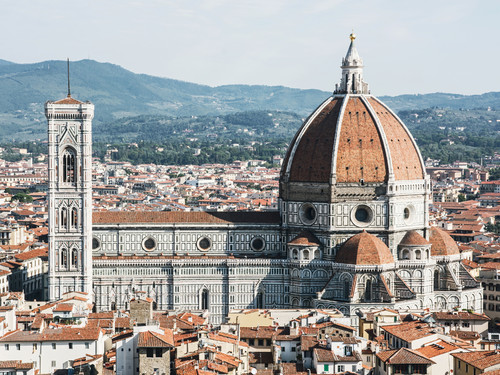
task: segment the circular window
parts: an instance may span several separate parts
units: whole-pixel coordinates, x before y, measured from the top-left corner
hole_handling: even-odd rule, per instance
[[[372,222],[373,218],[373,212],[371,208],[365,205],[360,205],[356,207],[355,207],[352,212],[351,214],[351,218],[355,225],[360,226],[366,226],[370,224]]]
[[[408,224],[412,222],[414,218],[414,207],[410,205],[410,206],[405,207],[403,213],[404,221]]]
[[[309,203],[305,203],[300,207],[299,214],[300,219],[304,224],[309,225],[313,224],[315,221],[317,217],[317,212],[316,208],[313,204]]]
[[[250,245],[253,250],[256,251],[262,251],[265,247],[265,242],[263,238],[259,237],[254,237],[251,241]]]
[[[97,237],[93,237],[92,242],[92,248],[93,250],[97,250],[99,249],[101,245],[100,241]]]
[[[207,251],[211,248],[212,244],[212,241],[207,237],[202,237],[198,240],[197,245],[198,249],[202,251]]]
[[[155,239],[151,237],[148,237],[143,240],[142,246],[145,251],[153,251],[156,247],[157,245]]]

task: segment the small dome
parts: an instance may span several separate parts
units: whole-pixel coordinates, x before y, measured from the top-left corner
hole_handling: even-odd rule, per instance
[[[298,235],[288,243],[288,245],[303,246],[321,246],[321,242],[309,231],[305,230],[301,232]]]
[[[355,235],[345,242],[340,248],[336,256],[335,261],[339,263],[361,265],[378,265],[394,263],[394,259],[388,247],[377,237],[364,231]]]
[[[442,230],[436,227],[432,227],[430,230],[431,256],[442,256],[455,255],[460,253],[459,249],[456,243],[449,234]]]
[[[428,241],[416,231],[414,230],[410,230],[412,231],[408,231],[401,241],[399,245],[419,246],[423,246],[431,244]]]

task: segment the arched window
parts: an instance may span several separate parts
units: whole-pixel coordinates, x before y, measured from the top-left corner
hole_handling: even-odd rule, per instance
[[[434,290],[439,290],[441,286],[441,280],[440,273],[438,269],[437,268],[434,272]]]
[[[345,279],[343,285],[343,294],[345,299],[348,299],[350,296],[350,283],[348,279]]]
[[[63,152],[62,158],[63,162],[62,169],[62,182],[67,183],[75,184],[76,180],[76,154],[74,150],[68,147]]]
[[[367,280],[365,286],[365,301],[371,301],[372,297],[372,282],[371,280]]]
[[[321,258],[320,251],[321,250],[315,250],[314,255],[314,259],[319,259]]]
[[[73,207],[71,210],[71,228],[72,228],[76,229],[78,224],[78,211],[76,207]]]
[[[209,291],[206,289],[204,289],[201,294],[201,302],[200,306],[202,310],[208,310],[209,308]]]
[[[261,291],[257,293],[256,300],[256,308],[259,309],[263,309],[264,307],[264,295],[262,291]]]
[[[403,260],[407,260],[410,259],[410,253],[408,249],[404,249],[402,252],[402,258]]]
[[[294,249],[292,253],[292,257],[294,260],[298,260],[298,250],[296,249]]]
[[[73,248],[71,252],[71,266],[73,267],[77,267],[78,265],[78,250],[75,248]]]
[[[415,253],[415,258],[418,260],[422,259],[421,258],[421,252],[420,250],[416,250]]]
[[[60,219],[61,226],[63,229],[67,229],[68,227],[68,214],[67,209],[66,207],[62,207],[60,210],[60,214],[61,220]]]
[[[67,260],[68,255],[67,253],[67,249],[63,248],[61,249],[60,262],[60,266],[63,268],[67,268],[68,265]]]
[[[305,260],[309,260],[309,252],[308,250],[304,250],[303,253],[303,259]]]

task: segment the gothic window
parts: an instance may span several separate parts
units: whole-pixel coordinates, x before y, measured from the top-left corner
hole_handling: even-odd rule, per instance
[[[439,290],[441,285],[441,280],[440,273],[438,269],[437,268],[434,272],[434,290]]]
[[[61,249],[60,262],[60,266],[63,268],[67,268],[68,265],[67,260],[68,255],[67,253],[67,249],[63,248]]]
[[[208,310],[209,308],[209,291],[206,289],[204,289],[201,294],[201,302],[200,306],[202,310]]]
[[[256,308],[259,309],[263,309],[264,307],[264,297],[263,292],[258,292],[256,298]]]
[[[71,210],[71,228],[72,228],[76,229],[78,224],[78,211],[76,207],[73,207]]]
[[[371,301],[372,297],[372,282],[371,280],[367,280],[365,286],[365,301]]]
[[[67,183],[76,184],[76,155],[75,151],[71,148],[68,147],[63,151],[62,158],[63,163],[62,168],[62,182]]]
[[[68,227],[68,214],[67,209],[66,207],[62,207],[60,211],[60,218],[61,216],[60,224],[63,229],[67,229]]]
[[[349,298],[350,294],[350,284],[349,280],[345,279],[343,285],[343,290],[344,298],[347,299]]]
[[[71,252],[71,263],[72,267],[77,267],[78,265],[78,250],[75,248],[73,248]]]

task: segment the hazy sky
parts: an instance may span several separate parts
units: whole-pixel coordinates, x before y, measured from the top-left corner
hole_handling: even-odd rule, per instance
[[[339,66],[348,46],[348,36],[353,28],[358,37],[356,43],[365,65],[365,79],[375,95],[392,95],[410,93],[446,92],[473,94],[500,90],[500,20],[500,0],[344,0],[198,0],[135,0],[44,0],[20,1],[0,0],[0,59],[21,63],[27,63],[58,59],[80,60],[86,58],[117,64],[132,71],[215,86],[234,83],[276,85],[332,91],[340,76]]]

